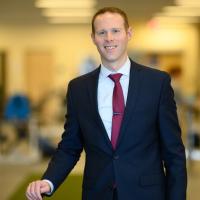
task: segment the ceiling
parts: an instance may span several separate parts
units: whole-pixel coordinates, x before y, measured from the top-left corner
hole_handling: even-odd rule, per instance
[[[43,24],[48,23],[46,18],[41,14],[41,9],[37,8],[34,6],[35,0],[0,0],[0,24]],[[122,9],[127,13],[129,18],[135,22],[136,21],[142,21],[150,19],[153,15],[153,14],[161,11],[164,6],[173,6],[175,1],[171,0],[150,0],[152,1],[143,0],[97,0],[97,4],[96,9],[107,6],[114,6],[118,7]]]

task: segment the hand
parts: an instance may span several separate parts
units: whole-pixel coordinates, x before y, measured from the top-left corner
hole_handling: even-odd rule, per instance
[[[28,200],[42,200],[42,195],[40,194],[45,193],[47,193],[51,191],[50,185],[45,181],[41,180],[36,180],[38,181],[35,181],[29,184],[29,186],[27,188],[26,192],[26,196]]]

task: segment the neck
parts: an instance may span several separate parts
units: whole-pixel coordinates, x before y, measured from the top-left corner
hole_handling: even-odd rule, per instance
[[[124,65],[127,60],[127,55],[125,58],[120,61],[112,62],[107,62],[102,60],[102,64],[108,69],[112,71],[117,71]]]

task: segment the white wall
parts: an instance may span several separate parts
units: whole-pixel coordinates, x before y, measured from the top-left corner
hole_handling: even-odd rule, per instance
[[[0,49],[5,50],[8,54],[8,76],[7,95],[11,94],[17,91],[22,91],[26,92],[26,82],[24,70],[26,66],[24,66],[24,57],[27,51],[32,49],[40,50],[44,49],[52,51],[54,56],[55,62],[54,68],[56,81],[52,83],[54,88],[61,87],[66,87],[67,82],[78,73],[78,68],[81,62],[86,56],[90,55],[99,61],[99,57],[97,51],[90,38],[90,25],[50,26],[5,26],[0,26]],[[128,48],[146,52],[155,51],[181,51],[183,54],[183,86],[186,93],[190,95],[196,91],[196,83],[195,85],[198,63],[198,43],[199,37],[197,29],[193,26],[169,27],[161,27],[151,28],[144,24],[134,24],[133,37]]]

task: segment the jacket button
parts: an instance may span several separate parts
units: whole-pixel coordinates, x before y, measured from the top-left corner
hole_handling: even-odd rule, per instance
[[[113,159],[114,157],[114,160],[118,160],[119,158],[119,156],[118,155],[114,155]]]
[[[116,188],[116,184],[112,183],[114,184],[112,184],[107,187],[111,190],[117,189]]]
[[[113,190],[113,185],[110,185],[108,186],[109,190]]]

